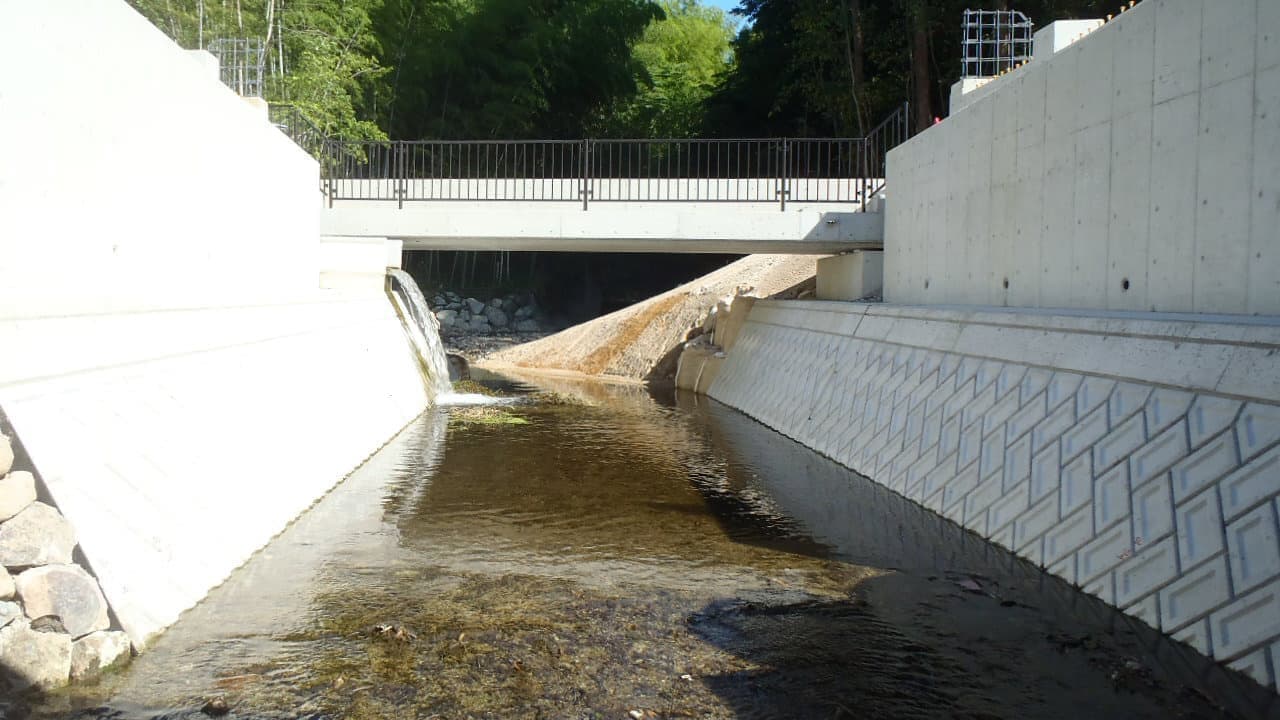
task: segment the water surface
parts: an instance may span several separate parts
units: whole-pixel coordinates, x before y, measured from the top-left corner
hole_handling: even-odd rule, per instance
[[[1226,671],[1216,670],[1105,606],[840,466],[703,397],[650,395],[639,387],[542,378],[537,387],[495,379],[490,384],[520,397],[486,414],[466,405],[435,409],[414,423],[180,620],[128,669],[91,686],[49,696],[32,708],[8,707],[13,716],[110,718],[197,717],[209,698],[224,697],[235,717],[604,718],[1185,718],[1262,715],[1271,696]]]

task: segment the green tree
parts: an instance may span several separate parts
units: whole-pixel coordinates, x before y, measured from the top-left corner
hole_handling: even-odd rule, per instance
[[[373,109],[367,106],[379,81],[388,70],[378,62],[382,47],[374,33],[372,15],[381,5],[383,0],[130,0],[134,7],[181,46],[189,48],[207,48],[217,38],[258,38],[266,45],[265,67],[268,75],[264,95],[270,101],[292,103],[325,132],[355,139],[386,137],[373,121]]]
[[[578,137],[607,107],[635,92],[639,66],[630,49],[652,19],[662,16],[658,5],[646,0],[390,0],[377,17],[378,35],[394,39],[383,46],[385,62],[397,64],[383,88],[378,112],[392,136],[400,138],[465,138]]]
[[[632,50],[633,57],[641,66],[636,95],[618,104],[609,116],[601,119],[599,131],[608,134],[641,137],[692,137],[702,130],[707,99],[725,74],[732,69],[733,24],[722,10],[701,5],[697,0],[662,0],[663,18],[652,20]]]
[[[707,132],[715,134],[815,136],[860,134],[904,101],[911,100],[916,129],[926,127],[936,115],[945,115],[950,86],[960,75],[960,20],[970,0],[741,0],[735,12],[749,20],[734,42],[736,65],[708,101]],[[997,0],[982,7],[1021,10],[1040,26],[1059,18],[1103,16],[1108,10],[1100,0]]]

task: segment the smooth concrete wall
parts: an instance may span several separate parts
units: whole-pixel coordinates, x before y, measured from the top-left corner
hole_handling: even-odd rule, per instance
[[[1098,315],[963,308],[931,308],[809,301],[757,301],[709,391],[713,397],[1010,550],[1200,651],[1273,687],[1280,664],[1280,439],[1280,326],[1263,322],[1142,313]]]
[[[60,509],[69,518],[120,622],[139,646],[176,619],[312,502],[420,412],[428,401],[416,358],[376,274],[389,261],[386,244],[329,249],[326,273],[361,273],[365,281],[340,291],[321,291],[318,172],[316,163],[121,0],[65,0],[41,3],[0,0],[0,349],[0,401]]]
[[[1052,56],[1037,60],[984,86],[985,96],[889,153],[886,229],[886,300],[910,304],[958,304],[1192,312],[1280,314],[1280,4],[1270,0],[1147,0]]]
[[[405,202],[403,209],[394,201],[338,200],[322,214],[321,226],[325,235],[390,237],[403,240],[407,249],[516,250],[607,252],[792,253],[817,254],[882,246],[884,215],[853,211],[847,204],[791,203],[783,210],[775,203],[689,202],[597,202],[584,212],[580,203],[537,201],[433,201]]]
[[[0,0],[0,201],[0,318],[238,304],[286,299],[316,288],[319,196],[316,163],[250,107],[121,0],[69,0],[47,3]]]

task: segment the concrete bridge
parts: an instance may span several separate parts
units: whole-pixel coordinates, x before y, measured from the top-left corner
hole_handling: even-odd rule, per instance
[[[879,201],[887,152],[908,137],[908,116],[904,105],[864,138],[831,138],[353,142],[324,138],[290,107],[272,107],[272,121],[320,161],[324,202],[320,231],[326,236],[391,238],[409,249],[449,250],[819,254],[883,249],[884,223]]]

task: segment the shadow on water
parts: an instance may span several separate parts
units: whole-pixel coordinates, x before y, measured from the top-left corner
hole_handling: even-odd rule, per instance
[[[720,498],[768,497],[777,510],[813,539],[812,550],[845,561],[894,571],[866,578],[848,599],[768,606],[729,601],[707,604],[692,622],[699,636],[763,668],[706,680],[744,718],[825,717],[873,718],[928,717],[1016,718],[1147,717],[1275,717],[1280,715],[1276,695],[1247,678],[1206,660],[1199,654],[947,520],[731,410],[704,397],[681,393],[675,400],[718,454],[729,459],[727,473],[715,483],[700,487],[711,506],[731,510],[721,515],[728,533],[745,542],[779,548],[766,513],[741,511]],[[1090,675],[1105,679],[1104,692],[1086,692]]]

